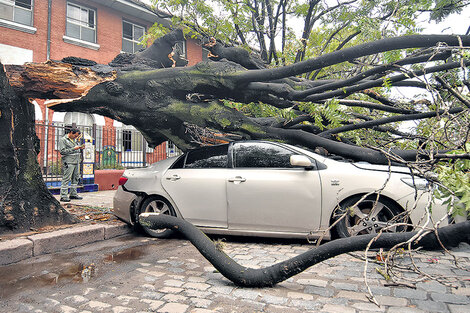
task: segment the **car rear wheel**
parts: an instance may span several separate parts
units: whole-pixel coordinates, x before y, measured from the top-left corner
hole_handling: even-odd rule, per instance
[[[142,202],[141,209],[139,213],[153,213],[164,214],[172,216],[177,216],[171,204],[164,198],[155,196],[151,196]],[[173,234],[173,231],[169,229],[162,229],[154,230],[147,227],[141,226],[142,230],[149,235],[156,238],[166,238]],[[138,222],[138,215],[136,219]]]
[[[348,237],[366,234],[376,234],[383,229],[384,232],[399,232],[407,230],[407,226],[403,225],[395,225],[399,223],[407,222],[408,218],[402,215],[402,211],[399,206],[389,199],[380,196],[378,200],[376,195],[372,195],[365,198],[363,201],[356,205],[362,196],[356,196],[348,199],[342,203],[335,214],[334,221],[341,219],[335,227],[337,237],[343,238]],[[342,218],[345,213],[346,215]]]

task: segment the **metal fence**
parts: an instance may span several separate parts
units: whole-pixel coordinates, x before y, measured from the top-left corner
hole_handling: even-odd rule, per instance
[[[100,126],[95,124],[91,126],[75,125],[66,125],[54,122],[48,123],[40,121],[36,121],[36,132],[39,139],[39,148],[38,160],[44,178],[46,182],[57,181],[61,179],[62,171],[61,156],[58,149],[59,139],[65,135],[71,127],[78,127],[82,133],[82,140],[87,142],[82,159],[89,160],[86,165],[94,170],[105,169],[120,169],[140,167],[145,167],[155,162],[182,153],[170,142],[165,142],[155,148],[150,148],[142,134],[133,128],[125,127],[120,128]]]

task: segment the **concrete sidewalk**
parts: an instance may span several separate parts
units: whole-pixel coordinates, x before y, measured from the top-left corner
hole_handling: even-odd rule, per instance
[[[0,241],[0,266],[17,262],[31,257],[63,250],[83,245],[94,242],[108,239],[129,233],[132,231],[128,225],[114,218],[108,221],[98,222],[92,220],[75,224],[63,229],[48,232],[28,234],[18,236],[13,239]],[[112,203],[115,190],[102,191],[83,193],[78,194],[84,199],[80,200],[72,200],[71,202],[61,203],[65,208],[70,204],[81,206],[104,208],[112,209]],[[58,199],[60,196],[54,196]]]

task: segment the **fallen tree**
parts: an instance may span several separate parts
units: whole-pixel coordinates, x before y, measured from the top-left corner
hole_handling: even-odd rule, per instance
[[[181,30],[175,30],[157,40],[147,49],[134,55],[122,54],[106,65],[75,57],[41,63],[29,63],[23,66],[5,66],[9,84],[23,104],[30,98],[44,98],[52,109],[59,111],[75,111],[100,114],[134,126],[141,131],[151,147],[170,139],[182,150],[197,146],[208,132],[230,133],[240,139],[263,139],[281,141],[350,159],[388,165],[390,155],[394,155],[396,161],[408,162],[445,157],[438,149],[450,150],[462,147],[462,140],[456,145],[443,144],[435,145],[436,140],[398,131],[387,125],[392,122],[430,118],[447,119],[468,114],[468,104],[455,87],[445,82],[447,73],[464,68],[469,61],[459,54],[461,49],[470,44],[470,36],[438,35],[418,35],[388,38],[340,50],[287,66],[268,68],[254,66],[247,69],[242,64],[259,64],[256,60],[246,62],[250,55],[238,59],[232,56],[241,50],[228,47],[222,49],[211,40],[207,48],[213,52],[215,61],[201,62],[191,67],[182,67],[185,63],[171,48],[184,37]],[[353,65],[388,51],[401,51],[406,49],[410,52],[401,54],[402,58],[391,63],[374,63],[367,66],[361,63],[356,74],[344,79],[323,79],[307,80],[296,75],[349,62]],[[423,101],[394,102],[374,87],[419,86],[428,88],[441,86],[447,90],[452,90],[446,101],[423,106]],[[233,107],[233,103],[264,106],[283,113],[286,117],[271,117],[249,116]],[[384,134],[385,139],[378,138],[376,147],[356,144],[357,138],[347,135],[361,129]],[[395,140],[425,141],[423,145],[407,150],[396,149],[389,145],[391,133]],[[442,74],[444,84],[417,81],[413,79],[429,73]],[[26,229],[37,223],[11,224],[4,213],[0,222],[4,229]],[[17,195],[7,202],[15,204],[15,208],[7,209],[14,216],[21,216],[23,196]],[[26,178],[40,185],[41,176],[34,176],[32,170],[38,173],[37,162],[33,164]],[[34,138],[32,118],[26,117],[24,131],[28,130],[28,138]],[[19,142],[2,158],[14,160],[14,151],[20,151],[24,148]],[[9,176],[4,182],[4,191],[17,182]],[[32,205],[27,211],[57,203],[51,201],[47,204]],[[345,106],[331,114],[329,109],[338,105]],[[10,124],[3,118],[4,129],[11,129]],[[316,107],[321,107],[320,116],[313,113]],[[343,118],[335,122],[334,113]],[[321,128],[316,122],[319,116],[322,121]],[[8,204],[2,201],[3,213]],[[457,53],[460,60],[452,60]],[[26,165],[19,164],[19,168],[26,169]],[[425,151],[424,144],[432,148]],[[366,132],[364,138],[372,137]]]
[[[15,90],[24,97],[49,98],[49,107],[59,111],[75,111],[101,114],[134,126],[141,131],[152,147],[170,138],[182,151],[198,145],[197,132],[190,130],[209,128],[238,135],[241,139],[260,139],[277,140],[314,149],[320,146],[330,153],[354,160],[360,160],[380,164],[387,164],[388,160],[382,153],[371,148],[356,145],[347,138],[347,131],[362,129],[381,130],[380,126],[395,122],[456,114],[468,110],[467,104],[459,99],[449,108],[422,111],[419,102],[414,108],[413,103],[401,104],[390,102],[370,88],[385,86],[415,86],[417,81],[410,79],[432,73],[441,73],[467,66],[468,60],[442,61],[450,59],[452,48],[470,45],[470,36],[434,35],[416,35],[384,39],[333,52],[305,61],[282,67],[258,69],[248,69],[230,60],[238,60],[231,55],[238,50],[228,48],[215,50],[217,62],[201,62],[191,67],[173,67],[177,62],[164,63],[160,60],[168,57],[171,45],[182,38],[182,31],[176,30],[161,38],[146,50],[131,56],[120,56],[108,65],[91,65],[81,60],[66,60],[41,64],[29,64],[23,67],[7,67],[11,83]],[[393,117],[358,123],[352,114],[342,124],[355,124],[353,128],[334,127],[326,130],[317,129],[307,124],[309,112],[304,105],[328,106],[324,101],[329,99],[351,107],[366,108],[382,114],[394,113]],[[347,79],[309,81],[295,76],[304,73],[388,51],[393,51],[414,48],[413,54],[393,63],[374,67]],[[294,115],[289,119],[261,118],[249,117],[234,109],[224,105],[227,101],[241,103],[262,103],[277,109],[288,109]],[[407,161],[414,161],[421,157],[429,157],[426,151],[392,149],[393,153]],[[368,95],[377,101],[352,101],[344,98],[360,93]],[[430,62],[440,63],[417,70],[408,70],[402,66],[426,64]],[[210,50],[218,45],[207,45]],[[341,133],[341,137],[331,135]]]

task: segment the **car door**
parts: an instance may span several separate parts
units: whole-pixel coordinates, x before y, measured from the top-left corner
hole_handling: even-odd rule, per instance
[[[318,227],[321,219],[321,187],[319,174],[316,168],[309,170],[302,167],[293,167],[290,163],[290,155],[299,154],[290,150],[285,146],[266,142],[242,142],[233,144],[232,150],[233,166],[232,173],[227,183],[228,217],[229,229],[240,230],[276,232],[308,232]]]
[[[191,151],[181,160],[177,161],[174,167],[168,170],[163,176],[162,183],[163,187],[173,200],[184,219],[198,226],[227,228],[227,214],[226,183],[228,175],[227,160],[227,155],[228,145],[219,145],[221,146],[206,147]]]

